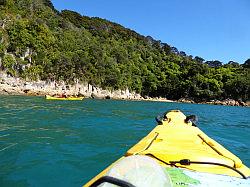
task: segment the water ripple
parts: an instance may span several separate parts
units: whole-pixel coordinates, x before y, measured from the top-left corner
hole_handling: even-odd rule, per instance
[[[120,101],[104,100],[95,100],[87,99],[83,101],[70,102],[66,101],[48,101],[41,97],[5,96],[0,96],[0,168],[0,184],[6,184],[3,186],[80,186],[122,155],[134,144],[147,134],[155,125],[154,117],[168,110],[175,109],[179,109],[183,111],[187,114],[196,114],[199,118],[198,126],[210,136],[241,158],[246,165],[250,166],[250,150],[248,141],[250,132],[250,112],[249,108],[175,103],[147,102]]]

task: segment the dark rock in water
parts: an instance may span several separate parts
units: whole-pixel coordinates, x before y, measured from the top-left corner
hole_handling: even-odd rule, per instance
[[[22,91],[27,94],[30,90],[29,89],[25,89],[25,90]]]
[[[93,98],[93,99],[98,97],[93,93],[91,94],[91,98]]]
[[[80,93],[78,93],[77,96],[80,97],[84,97],[86,96]]]
[[[104,98],[106,99],[110,99],[112,98],[108,95]]]

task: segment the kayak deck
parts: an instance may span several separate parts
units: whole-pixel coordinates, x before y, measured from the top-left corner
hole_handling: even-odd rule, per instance
[[[165,168],[172,168],[190,171],[201,174],[205,173],[216,176],[237,177],[238,179],[250,176],[250,169],[244,165],[240,159],[211,138],[210,138],[196,126],[192,126],[192,122],[185,122],[186,117],[182,112],[175,110],[166,114],[166,118],[163,120],[161,125],[157,125],[148,135],[127,151],[127,153],[119,161],[127,157],[135,155],[141,155],[148,156],[152,158]],[[113,166],[113,164],[86,184],[85,186],[89,186],[99,178],[105,175],[109,169]]]
[[[207,136],[200,130],[196,127],[190,126],[179,126],[177,127],[168,125],[160,125],[155,128],[149,135],[144,138],[127,152],[126,156],[139,154],[140,155],[147,155],[155,157],[162,161],[171,165],[171,162],[175,161],[179,161],[185,159],[189,159],[190,161],[207,162],[211,162],[224,164],[235,168],[248,175],[250,175],[249,169],[244,166],[239,158],[234,155],[219,144]],[[218,174],[224,174],[232,176],[241,177],[238,173],[230,169],[216,165],[205,164],[196,164],[186,165],[174,164],[177,166],[197,171],[213,173]]]

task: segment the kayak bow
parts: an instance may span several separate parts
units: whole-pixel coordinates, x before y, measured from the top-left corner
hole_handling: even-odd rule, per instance
[[[206,185],[211,186],[215,184],[221,186],[227,185],[227,186],[243,184],[250,187],[250,181],[245,179],[250,177],[250,169],[242,163],[240,159],[214,140],[209,137],[203,132],[187,117],[180,110],[173,110],[165,114],[165,115],[161,121],[158,120],[159,125],[156,126],[150,133],[131,148],[127,152],[124,156],[110,166],[94,178],[88,182],[85,186],[90,186],[99,182],[97,180],[104,180],[106,176],[114,177],[120,180],[126,180],[126,178],[119,178],[115,175],[120,172],[118,172],[114,175],[110,175],[110,171],[114,170],[118,164],[121,169],[121,162],[125,159],[136,156],[146,156],[155,161],[165,169],[166,173],[170,174],[171,182],[167,183],[171,186],[178,183],[185,183],[183,177],[176,182],[178,177],[174,176],[171,176],[171,172],[181,172],[198,181],[196,185]],[[122,166],[125,167],[121,170],[132,171],[137,169],[123,169],[129,167],[130,167],[132,162],[137,164],[132,168],[138,168],[138,157],[136,161],[128,162]],[[121,175],[129,176],[122,171]],[[195,186],[194,183],[191,185]]]

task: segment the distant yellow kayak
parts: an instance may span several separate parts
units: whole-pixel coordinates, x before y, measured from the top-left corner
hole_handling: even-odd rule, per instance
[[[151,132],[134,146],[128,150],[126,154],[84,185],[93,187],[101,185],[104,187],[109,187],[111,183],[120,186],[182,186],[250,186],[250,179],[246,179],[250,177],[250,169],[242,163],[240,159],[204,133],[193,123],[194,115],[186,117],[180,110],[173,110],[165,114],[163,118],[157,120],[158,124]]]
[[[45,98],[48,100],[82,100],[85,98],[83,97],[71,97],[73,96],[67,97],[55,97],[47,95],[45,95]]]

